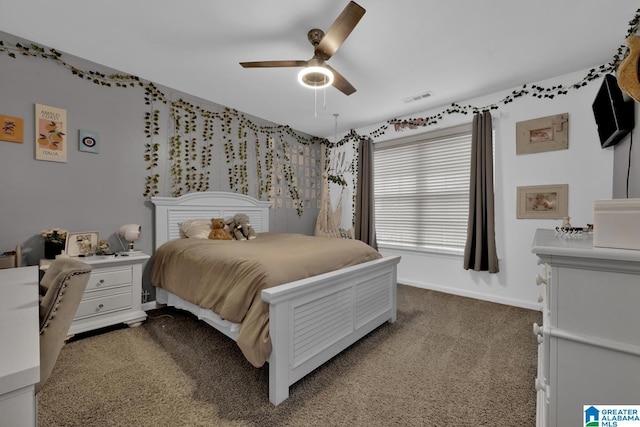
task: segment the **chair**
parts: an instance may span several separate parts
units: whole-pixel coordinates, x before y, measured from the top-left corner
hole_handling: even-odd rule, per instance
[[[51,263],[40,282],[41,295],[44,294],[40,303],[39,315],[40,319],[40,381],[35,388],[35,394],[39,393],[52,371],[61,350],[66,341],[69,328],[79,305],[90,277],[91,266],[75,259],[67,258],[58,258]]]

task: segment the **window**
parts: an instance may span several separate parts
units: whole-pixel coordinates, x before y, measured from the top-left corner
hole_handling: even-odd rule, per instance
[[[471,124],[469,124],[400,139],[374,144],[374,183],[376,234],[378,244],[418,248],[442,252],[463,253],[466,242],[468,215],[471,142]]]

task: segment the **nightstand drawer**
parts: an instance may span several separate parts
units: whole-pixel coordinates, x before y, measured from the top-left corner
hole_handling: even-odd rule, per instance
[[[79,319],[84,317],[98,315],[118,310],[130,309],[132,305],[132,295],[131,288],[125,288],[122,289],[126,292],[94,298],[90,298],[82,301],[79,306],[74,319]]]
[[[97,269],[92,272],[85,292],[107,288],[117,286],[132,284],[132,269],[129,265],[125,267],[117,267]]]
[[[69,336],[117,324],[123,323],[133,326],[138,325],[147,318],[141,307],[142,281],[143,266],[150,257],[142,253],[128,256],[92,256],[80,259],[93,267],[84,295],[68,332]],[[45,267],[45,263],[41,261],[41,268]]]

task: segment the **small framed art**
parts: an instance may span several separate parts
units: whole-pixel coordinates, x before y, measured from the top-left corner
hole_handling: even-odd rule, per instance
[[[95,253],[99,239],[99,232],[95,231],[90,231],[86,232],[72,232],[68,233],[65,245],[65,251],[68,256],[86,256]]]
[[[0,141],[12,142],[17,143],[23,143],[24,133],[24,122],[22,118],[14,117],[10,116],[0,115]]]
[[[528,154],[555,150],[568,149],[568,113],[564,113],[558,115],[550,116],[516,123],[516,154]]]
[[[79,132],[78,145],[78,149],[81,151],[93,153],[99,153],[99,134],[96,132],[81,129]]]
[[[517,187],[517,219],[560,219],[568,215],[568,184],[561,184],[557,185],[529,186]]]

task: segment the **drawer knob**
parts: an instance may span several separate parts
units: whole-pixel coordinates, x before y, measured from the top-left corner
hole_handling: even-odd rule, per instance
[[[536,391],[546,390],[546,386],[544,380],[539,378],[536,378],[535,383],[535,387]]]
[[[96,287],[98,287],[105,283],[104,279],[101,279],[97,282]]]
[[[100,311],[104,306],[103,304],[99,304],[96,309],[96,312]]]
[[[538,335],[543,333],[543,330],[541,326],[536,323],[534,323],[533,326],[533,331],[534,335]]]
[[[539,294],[537,297],[537,300],[539,303],[543,302],[544,298],[543,295]]]
[[[536,283],[539,287],[542,284],[546,284],[546,280],[539,274],[537,274],[536,277]]]

